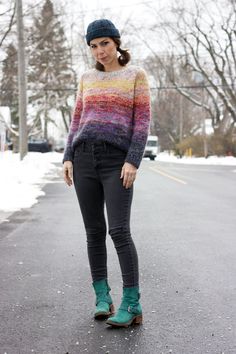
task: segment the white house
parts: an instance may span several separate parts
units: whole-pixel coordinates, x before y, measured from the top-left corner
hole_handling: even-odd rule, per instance
[[[0,150],[1,152],[5,150],[6,136],[7,132],[6,125],[8,125],[8,127],[11,123],[11,117],[10,108],[6,106],[0,106]]]

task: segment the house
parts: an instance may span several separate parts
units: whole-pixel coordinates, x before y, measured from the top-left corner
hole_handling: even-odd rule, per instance
[[[8,131],[7,127],[10,126],[11,122],[11,119],[10,108],[5,106],[0,106],[0,150],[1,152],[5,151],[6,147],[6,143],[8,139]]]

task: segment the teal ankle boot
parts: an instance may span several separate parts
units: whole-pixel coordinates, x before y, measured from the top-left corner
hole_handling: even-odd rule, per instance
[[[136,324],[142,324],[142,310],[141,305],[139,302],[140,296],[139,287],[131,287],[129,288],[123,288],[123,294],[122,301],[117,313],[106,321],[106,324],[119,327],[127,327],[133,323]]]
[[[111,289],[108,284],[107,279],[101,279],[103,280],[96,281],[92,283],[95,291],[96,297],[96,303],[95,301],[96,309],[94,315],[95,320],[96,319],[101,319],[106,318],[115,312],[113,302],[109,292]]]

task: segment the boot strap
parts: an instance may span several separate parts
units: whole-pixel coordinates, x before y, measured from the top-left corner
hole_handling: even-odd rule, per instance
[[[137,306],[128,305],[130,306],[126,307],[128,306],[120,306],[120,308],[118,309],[128,311],[130,313],[136,314],[140,314],[140,310],[138,310]]]

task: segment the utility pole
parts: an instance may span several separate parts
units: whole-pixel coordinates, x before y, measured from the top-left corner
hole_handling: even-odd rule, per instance
[[[183,123],[184,119],[183,110],[183,95],[180,95],[179,106],[179,141],[180,145],[183,139]],[[180,155],[182,158],[183,153],[182,148],[180,151]]]
[[[207,158],[208,156],[208,150],[207,141],[206,130],[205,113],[203,105],[204,107],[204,88],[203,86],[201,92],[202,114],[202,131],[203,139],[204,157]]]
[[[19,140],[20,158],[21,161],[28,152],[28,146],[27,142],[28,138],[27,133],[27,122],[26,124],[27,116],[27,104],[26,85],[25,62],[25,58],[24,35],[23,19],[22,6],[22,0],[16,0],[17,8],[17,27],[18,49],[18,89],[19,111]]]
[[[183,139],[183,96],[184,95],[180,94],[180,103],[179,101],[180,106],[179,113],[180,117],[179,122],[179,142],[181,143]],[[182,150],[181,153],[182,155]]]

